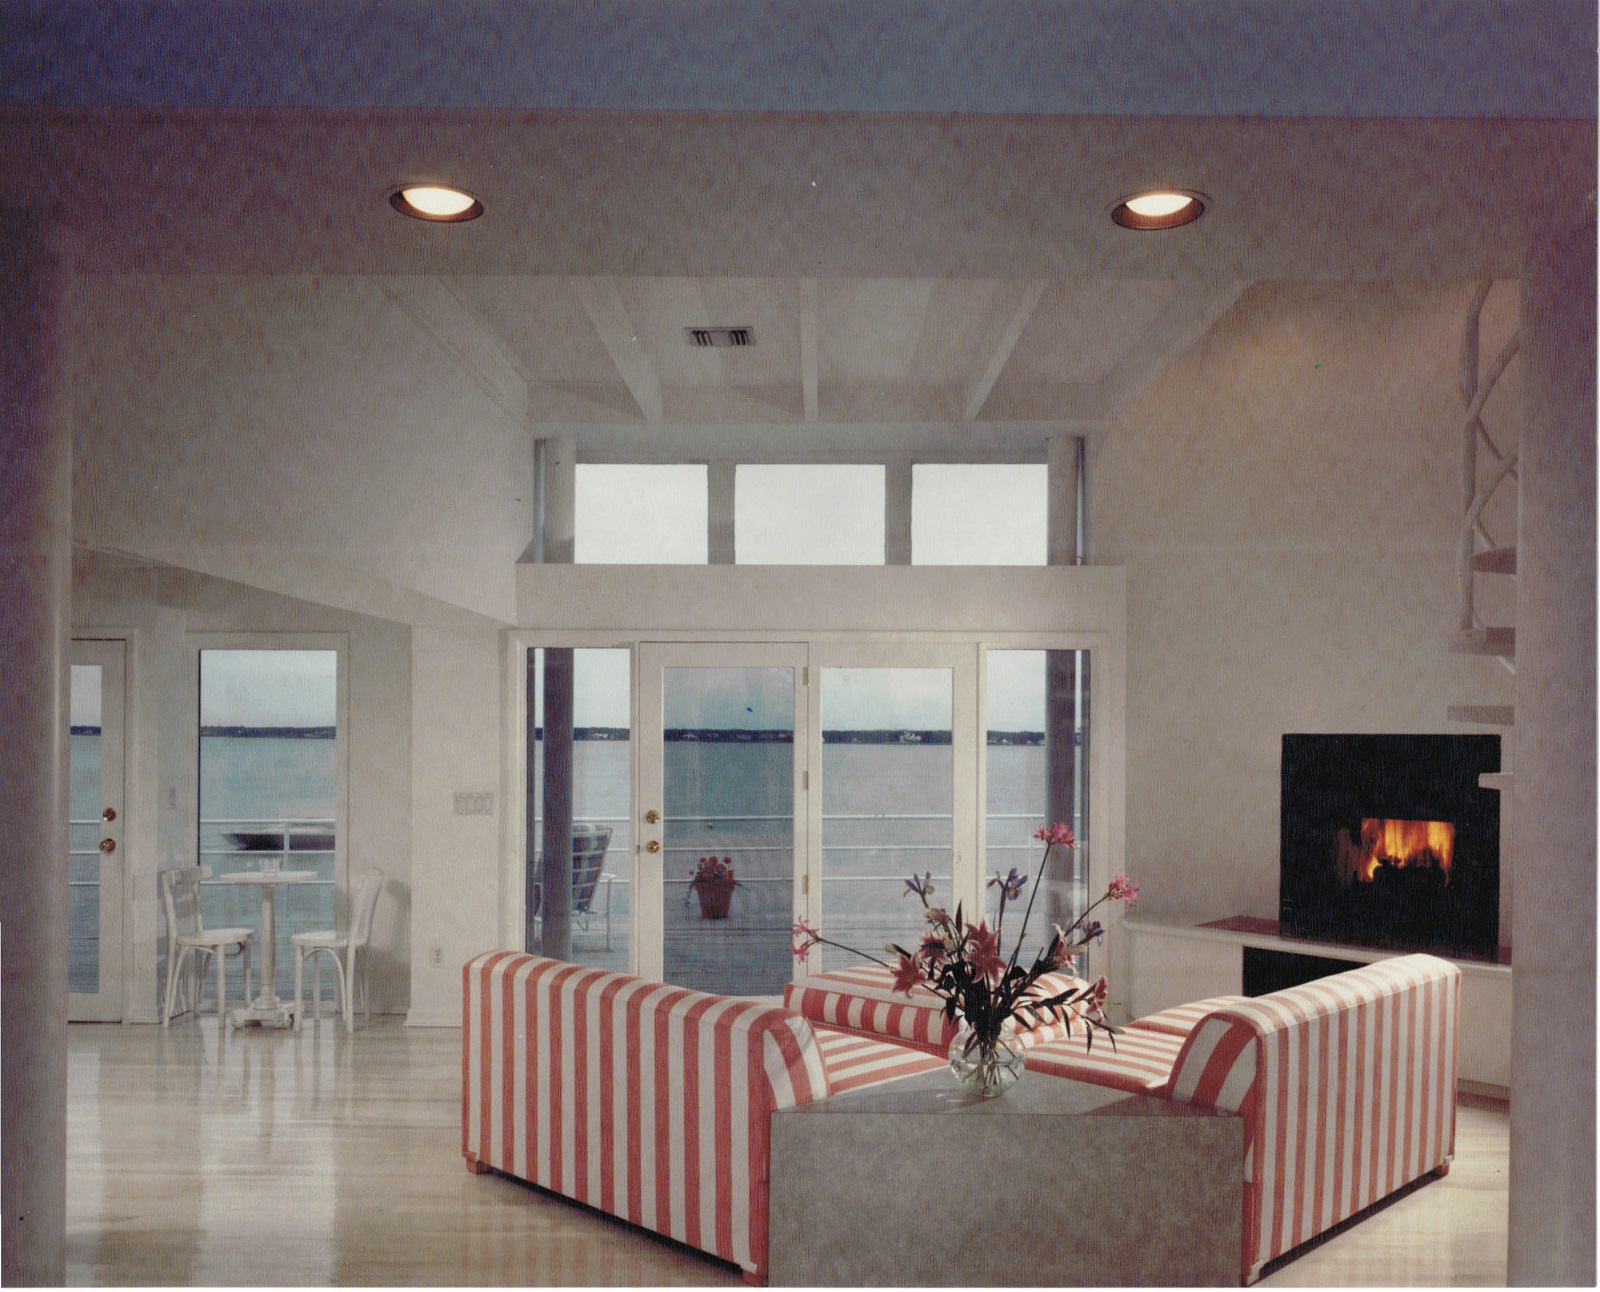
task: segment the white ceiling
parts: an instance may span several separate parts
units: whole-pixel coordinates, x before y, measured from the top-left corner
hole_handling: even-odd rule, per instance
[[[530,443],[538,434],[573,434],[581,459],[846,458],[886,454],[1040,460],[1047,434],[1100,429],[1260,279],[1515,278],[1534,229],[1595,192],[1594,121],[640,110],[436,111],[246,107],[115,110],[0,108],[0,204],[50,211],[76,233],[78,539],[264,583],[275,577],[339,603],[381,607],[414,595],[498,618],[511,607],[511,567],[527,543]],[[1203,221],[1166,234],[1131,234],[1108,219],[1116,198],[1157,183],[1201,190],[1211,201]],[[430,226],[396,216],[384,199],[397,183],[427,177],[470,187],[488,211],[471,225]],[[693,351],[685,327],[751,326],[757,343],[747,351]]]

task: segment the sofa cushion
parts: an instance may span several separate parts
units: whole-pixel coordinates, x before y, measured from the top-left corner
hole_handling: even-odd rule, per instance
[[[1030,1070],[1138,1094],[1165,1095],[1174,1065],[1184,1044],[1184,1038],[1163,1032],[1124,1030],[1114,1038],[1098,1032],[1090,1049],[1081,1024],[1070,1038],[1039,1043],[1026,1051],[1026,1066]]]
[[[1233,995],[1214,997],[1166,1009],[1133,1021],[1128,1024],[1129,1029],[1156,1031],[1186,1038],[1197,1023],[1214,1011],[1227,1008],[1248,1001],[1248,997]]]
[[[859,1033],[813,1024],[812,1029],[820,1051],[830,1094],[840,1094],[853,1089],[941,1068],[947,1061],[918,1049]]]
[[[946,1018],[944,1000],[922,986],[913,987],[909,993],[892,991],[892,973],[883,966],[867,964],[801,978],[785,987],[784,1004],[813,1022],[866,1035],[884,1037],[944,1057],[961,1024]],[[1065,1020],[1020,1027],[1008,1022],[1006,1035],[1024,1048],[1068,1035]],[[1042,975],[1030,996],[1037,1000],[1088,985],[1062,972]],[[1081,1024],[1072,1031],[1081,1035]]]

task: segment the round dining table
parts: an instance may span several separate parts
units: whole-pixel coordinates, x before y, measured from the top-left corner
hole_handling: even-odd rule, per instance
[[[275,990],[276,961],[275,918],[275,889],[277,885],[313,882],[319,876],[311,870],[262,870],[229,873],[218,877],[216,882],[257,887],[260,892],[261,909],[260,932],[262,945],[260,991],[255,1000],[230,1012],[230,1021],[235,1028],[251,1024],[285,1028],[293,1023],[293,1006],[277,998]]]

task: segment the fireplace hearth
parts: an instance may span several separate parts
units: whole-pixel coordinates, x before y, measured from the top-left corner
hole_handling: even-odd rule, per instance
[[[1281,815],[1280,924],[1285,935],[1408,951],[1420,950],[1493,960],[1497,953],[1499,881],[1499,794],[1479,787],[1479,776],[1500,769],[1499,736],[1339,734],[1290,734],[1283,737]]]

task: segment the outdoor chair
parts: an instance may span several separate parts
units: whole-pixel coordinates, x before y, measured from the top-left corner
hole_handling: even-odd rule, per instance
[[[613,831],[609,825],[579,824],[572,828],[572,919],[587,933],[594,914],[592,907],[597,888],[604,882],[605,948],[612,950],[611,895],[615,876],[601,869]],[[530,865],[528,878],[529,896],[529,915],[537,937],[542,909],[542,886],[534,868]]]

